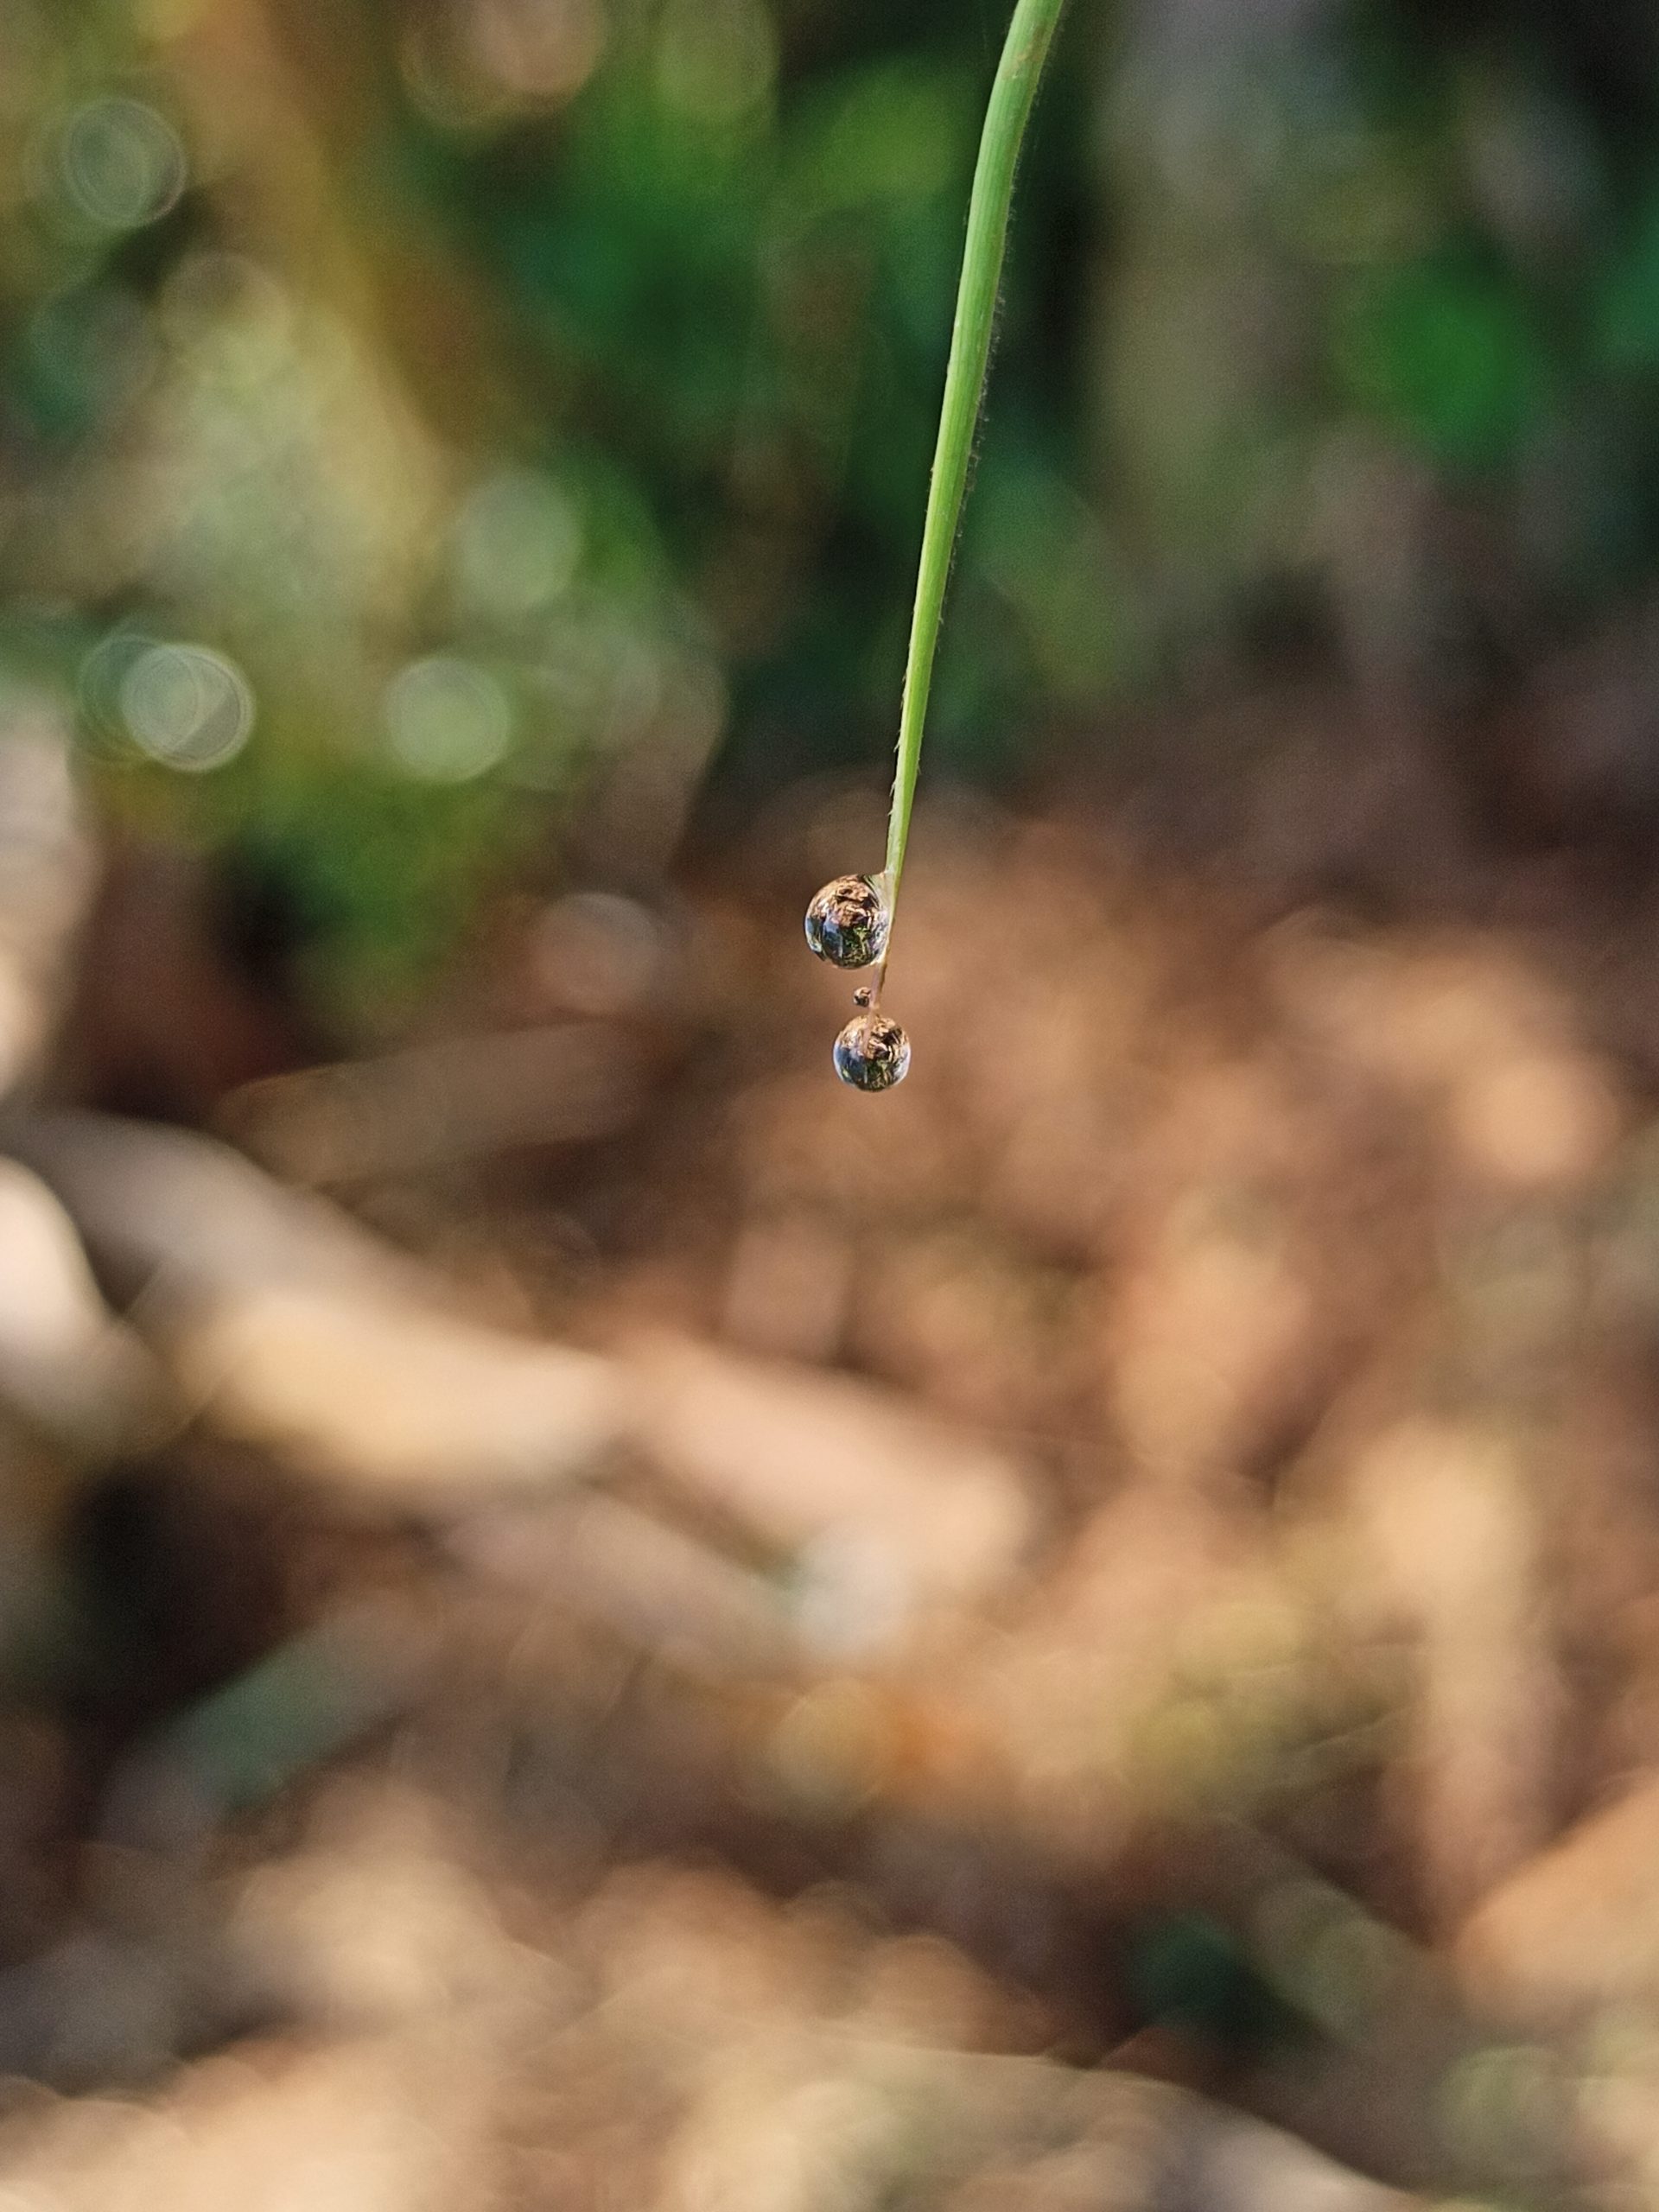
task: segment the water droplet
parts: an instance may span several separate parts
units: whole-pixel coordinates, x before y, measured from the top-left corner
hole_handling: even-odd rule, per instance
[[[824,887],[810,903],[805,918],[806,938],[813,953],[841,968],[865,967],[880,959],[887,945],[891,911],[880,886],[871,877],[848,875],[838,878]]]
[[[860,1007],[868,1008],[874,1003],[874,991],[870,986],[865,985],[855,989],[853,995],[855,1004]]]
[[[903,1080],[910,1067],[911,1046],[904,1029],[889,1017],[876,1013],[863,1013],[849,1023],[836,1038],[833,1055],[836,1071],[843,1082],[863,1090],[875,1092],[892,1088]]]

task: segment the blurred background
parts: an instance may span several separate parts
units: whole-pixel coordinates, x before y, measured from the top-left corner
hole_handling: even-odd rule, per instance
[[[951,594],[888,999],[916,1052],[901,1092],[852,1097],[829,1069],[847,987],[806,957],[799,915],[826,877],[879,865],[904,645],[976,141],[1007,10],[976,0],[0,0],[0,2212],[663,2208],[661,2212],[1319,2212],[1659,2203],[1659,17],[1640,0],[1074,0],[1023,160],[989,398]]]

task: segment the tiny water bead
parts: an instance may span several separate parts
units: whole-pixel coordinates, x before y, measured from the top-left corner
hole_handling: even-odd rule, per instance
[[[911,1044],[903,1028],[888,1016],[868,1011],[856,1016],[839,1033],[833,1049],[834,1068],[842,1082],[868,1092],[880,1092],[896,1086],[907,1074],[911,1058]]]
[[[869,876],[844,875],[823,887],[810,903],[804,920],[808,944],[817,956],[845,969],[866,967],[880,959],[886,949],[890,923],[890,905],[880,884]]]
[[[855,1005],[863,1008],[868,1008],[874,1002],[874,990],[869,985],[857,987],[853,993]]]

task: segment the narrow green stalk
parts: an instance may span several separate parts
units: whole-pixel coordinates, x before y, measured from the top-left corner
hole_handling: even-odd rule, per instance
[[[971,193],[965,245],[924,531],[903,694],[886,860],[889,899],[896,899],[906,852],[942,611],[987,372],[1017,158],[1041,73],[1065,0],[1017,0],[987,109]]]

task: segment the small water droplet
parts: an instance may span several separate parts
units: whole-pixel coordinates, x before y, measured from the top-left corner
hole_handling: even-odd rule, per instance
[[[817,956],[842,968],[867,967],[882,957],[888,935],[891,909],[880,886],[870,876],[841,876],[824,887],[810,901],[805,918],[807,944]]]
[[[909,1039],[901,1027],[887,1015],[868,1012],[859,1014],[842,1029],[835,1043],[833,1055],[836,1071],[843,1082],[863,1090],[875,1092],[892,1088],[903,1080],[909,1069],[911,1052]]]
[[[868,1008],[874,1002],[874,990],[869,985],[857,987],[853,993],[854,1002],[859,1007]]]

